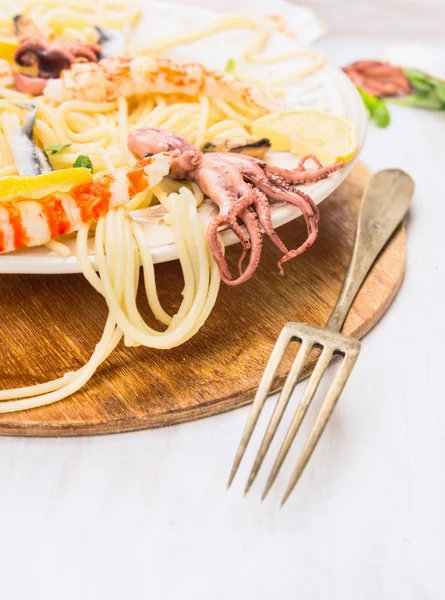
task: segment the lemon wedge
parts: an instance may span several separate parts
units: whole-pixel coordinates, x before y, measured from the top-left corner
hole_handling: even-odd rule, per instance
[[[91,172],[86,168],[69,168],[54,171],[44,174],[32,177],[9,176],[9,177],[0,178],[0,201],[13,197],[40,198],[50,193],[67,191],[77,185],[93,182],[93,178]]]
[[[0,58],[12,63],[14,62],[14,56],[16,51],[18,47],[18,40],[14,37],[5,37],[0,39]]]
[[[341,160],[346,162],[350,161],[356,152],[358,143],[357,127],[346,119],[323,111],[302,109],[303,110],[289,110],[273,113],[260,118],[252,123],[252,134],[260,138],[269,138],[273,149],[283,151],[289,151],[299,156],[314,153],[323,164],[329,164]]]

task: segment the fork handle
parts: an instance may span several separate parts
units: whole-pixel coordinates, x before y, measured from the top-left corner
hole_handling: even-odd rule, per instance
[[[343,285],[336,303],[326,325],[326,329],[340,332],[353,301],[372,265],[388,240],[408,211],[414,191],[414,183],[410,176],[400,169],[388,169],[376,173],[371,179],[362,201],[356,236],[351,259]]]

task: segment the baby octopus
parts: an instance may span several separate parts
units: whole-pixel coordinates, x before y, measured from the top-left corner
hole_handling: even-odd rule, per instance
[[[21,15],[16,15],[13,20],[16,34],[20,43],[14,57],[15,63],[21,67],[33,67],[36,71],[34,75],[15,73],[15,85],[18,91],[35,95],[41,95],[49,80],[60,77],[61,72],[79,60],[97,63],[101,56],[101,47],[97,44],[83,41],[79,39],[67,40],[43,34],[28,17]]]
[[[271,165],[262,160],[250,156],[225,152],[202,153],[185,139],[169,131],[152,128],[145,128],[131,131],[128,142],[130,150],[140,159],[162,152],[172,152],[170,172],[172,179],[187,179],[195,182],[201,189],[219,208],[219,215],[211,220],[208,227],[209,246],[219,267],[222,280],[229,285],[241,284],[250,278],[259,264],[262,244],[262,229],[283,254],[277,265],[282,273],[282,264],[302,253],[314,243],[318,233],[319,212],[311,197],[296,186],[300,184],[311,183],[325,178],[345,165],[342,161],[323,167],[314,155],[308,155],[301,159],[294,171]],[[305,218],[308,237],[297,249],[288,249],[273,227],[270,209],[270,201],[290,203],[298,207]],[[243,250],[238,264],[239,278],[233,279],[218,240],[217,231],[222,226],[229,226],[240,240]],[[316,169],[306,170],[306,163],[310,158],[318,165]],[[243,272],[243,261],[250,250],[249,263]],[[246,233],[240,224],[245,224]]]

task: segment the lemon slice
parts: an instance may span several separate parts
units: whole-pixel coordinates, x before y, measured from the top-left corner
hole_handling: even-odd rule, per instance
[[[6,60],[10,63],[13,63],[15,53],[18,47],[18,40],[14,37],[5,37],[0,39],[0,58]]]
[[[53,192],[64,192],[79,184],[89,183],[93,181],[92,175],[87,168],[67,168],[32,177],[27,177],[13,176],[0,178],[0,201],[9,198],[17,197],[34,198],[40,198]]]
[[[302,109],[303,110],[289,110],[273,113],[260,118],[252,123],[252,133],[259,138],[269,138],[273,149],[283,151],[289,151],[299,156],[314,153],[323,164],[330,164],[339,160],[350,161],[356,152],[358,143],[357,127],[345,118],[339,117],[323,111]]]

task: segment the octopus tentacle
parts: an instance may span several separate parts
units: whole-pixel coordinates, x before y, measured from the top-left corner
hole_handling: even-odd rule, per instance
[[[242,252],[238,261],[238,272],[241,277],[242,274],[242,267],[246,256],[248,252],[251,248],[251,244],[243,229],[236,220],[229,226],[232,230],[239,239],[242,246]]]
[[[218,236],[218,228],[224,224],[223,217],[217,216],[211,220],[208,226],[207,232],[209,248],[219,269],[221,278],[225,282],[232,280],[232,276],[228,267]]]
[[[33,95],[41,95],[46,85],[48,80],[46,78],[29,76],[21,73],[14,73],[14,84],[16,89],[21,92]]]
[[[101,56],[101,47],[97,44],[90,42],[88,43],[75,43],[69,48],[72,54],[76,58],[83,58],[91,62],[97,62]]]
[[[312,160],[317,166],[319,168],[323,168],[323,165],[315,154],[311,153],[306,155],[300,159],[297,166],[295,170],[302,171],[307,171],[305,167],[305,165],[308,160]]]
[[[261,247],[260,241],[261,235],[260,228],[255,215],[253,221],[250,212],[250,207],[256,198],[256,192],[252,185],[244,180],[242,172],[238,169],[227,169],[227,165],[212,164],[215,156],[206,158],[200,153],[202,163],[196,169],[198,176],[189,172],[187,176],[192,176],[202,189],[220,208],[220,215],[219,226],[224,225],[229,226],[239,239],[242,245],[242,252],[238,263],[239,277],[236,282],[244,281],[246,277],[242,269],[244,260],[249,250],[251,254],[247,268],[248,272],[251,273],[252,263],[258,264]],[[232,281],[232,277],[228,278],[226,264],[221,271],[225,274],[225,282]],[[250,238],[248,238],[239,223],[238,219],[245,225]],[[171,174],[176,174],[177,170],[176,165],[177,161],[173,161]],[[211,235],[213,235],[214,224],[212,224]],[[217,257],[221,265],[221,256]]]
[[[257,194],[257,190],[250,184],[244,181],[241,174],[238,173],[235,178],[235,183],[234,188],[247,199],[243,202],[233,200],[230,206],[226,200],[220,204],[221,210],[221,214],[227,214],[227,222],[242,244],[242,251],[238,261],[238,269],[239,277],[236,281],[236,284],[240,283],[250,277],[259,262],[261,251],[261,233],[259,225],[257,222],[257,216],[250,206],[256,202]],[[251,254],[247,268],[248,274],[244,275],[243,264],[249,250]],[[238,218],[245,226],[249,237],[247,237],[243,229],[238,222]],[[246,206],[241,208],[245,202]]]
[[[236,285],[248,279],[256,268],[260,260],[261,248],[261,236],[256,214],[250,210],[250,206],[254,200],[254,196],[249,188],[249,193],[244,195],[239,199],[233,202],[229,209],[212,219],[208,228],[208,236],[212,252],[220,270],[221,277],[226,284],[230,285]],[[244,272],[240,272],[240,277],[234,280],[230,272],[225,258],[220,247],[217,237],[218,228],[227,224],[238,237],[243,247],[242,255],[238,263],[238,269],[241,271],[243,261],[249,249],[250,253],[249,263]],[[238,223],[236,218],[239,218],[245,225],[249,235],[250,241]]]
[[[46,52],[46,44],[42,41],[37,39],[31,38],[24,38],[21,42],[19,47],[18,47],[14,57],[16,63],[20,66],[26,67],[30,67],[37,63],[39,53]]]
[[[272,221],[270,207],[267,197],[265,193],[257,189],[256,192],[256,198],[253,204],[261,225],[265,232],[271,240],[283,254],[287,254],[289,251],[278,235],[273,226]]]
[[[257,267],[260,261],[262,246],[262,239],[259,221],[256,212],[249,207],[240,214],[240,219],[245,225],[250,238],[250,245],[251,245],[248,265],[236,280],[224,280],[226,284],[233,286],[241,284],[250,279]],[[238,265],[239,269],[242,266],[241,257]]]
[[[250,237],[251,242],[243,246],[243,252],[238,264],[240,270],[248,249],[250,249],[249,263],[244,271],[240,272],[240,276],[234,280],[228,266],[218,238],[218,228],[226,224],[226,219],[222,216],[217,216],[209,223],[208,230],[208,235],[209,247],[219,268],[221,279],[228,285],[237,285],[249,279],[259,264],[262,243],[259,224],[256,213],[247,207],[239,216],[245,225]],[[246,239],[244,232],[242,232],[244,239]]]
[[[309,248],[314,242],[318,234],[319,211],[317,207],[310,196],[302,191],[295,189],[292,185],[288,184],[284,187],[277,185],[274,180],[268,180],[263,177],[259,179],[255,178],[255,182],[260,189],[272,200],[290,203],[298,207],[302,213],[306,223],[308,237],[296,250],[287,250],[283,258],[278,263],[280,274],[284,274],[282,264],[286,262],[291,258],[299,255]]]
[[[302,212],[305,219],[308,235],[307,239],[296,249],[288,251],[286,255],[281,258],[278,262],[278,267],[281,274],[283,274],[283,270],[282,266],[284,263],[306,251],[315,241],[318,235],[319,210],[309,195],[297,189],[295,192],[289,192],[289,198],[288,202],[294,204],[299,207]]]
[[[342,167],[343,161],[324,167],[315,155],[310,154],[302,158],[294,171],[274,166],[253,157],[239,154],[219,152],[202,153],[178,135],[159,129],[146,128],[132,132],[129,139],[129,148],[139,157],[165,150],[172,153],[171,176],[175,179],[189,179],[198,184],[201,189],[219,208],[219,215],[212,219],[208,227],[208,241],[222,279],[227,285],[237,285],[249,279],[257,267],[260,259],[262,247],[262,229],[284,255],[277,264],[282,275],[282,264],[308,249],[314,242],[318,233],[319,211],[310,196],[295,186],[299,184],[310,183],[325,178]],[[301,211],[306,222],[307,238],[298,248],[289,250],[273,228],[269,201],[284,202],[297,206]],[[218,229],[224,225],[230,227],[242,244],[242,251],[238,264],[239,278],[233,279],[218,238]],[[311,159],[316,163],[317,169],[306,170],[306,162]],[[249,262],[243,271],[243,263],[249,252]]]
[[[261,166],[268,177],[275,180],[278,183],[285,181],[292,184],[297,185],[313,183],[326,178],[344,166],[344,161],[339,161],[331,165],[323,166],[313,170],[306,170],[304,167],[304,163],[310,156],[301,159],[296,169],[290,170],[265,163]]]

